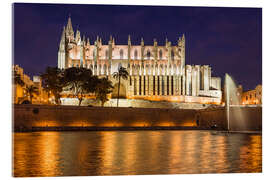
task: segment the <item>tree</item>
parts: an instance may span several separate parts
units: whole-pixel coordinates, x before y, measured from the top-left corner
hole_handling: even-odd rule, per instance
[[[33,95],[36,94],[40,93],[39,92],[39,90],[36,86],[32,85],[29,85],[31,86],[26,86],[25,91],[26,89],[27,94],[29,95],[31,104],[32,104]]]
[[[97,83],[95,92],[96,96],[96,99],[100,101],[101,102],[101,106],[103,107],[105,102],[109,100],[107,97],[108,94],[112,92],[112,87],[113,89],[112,82],[107,78],[101,78],[103,79],[99,79],[98,83]]]
[[[94,93],[96,90],[98,84],[100,80],[97,76],[90,76],[88,77],[87,77],[83,84],[82,83],[83,88],[86,93]]]
[[[60,69],[56,67],[47,67],[45,71],[45,73],[41,74],[42,84],[42,85],[44,89],[48,94],[48,98],[50,94],[50,91],[53,95],[55,99],[55,103],[59,105],[60,103],[61,105],[61,101],[60,99],[61,95],[60,94],[63,90],[64,85],[63,80],[63,71]]]
[[[118,68],[118,72],[114,72],[113,74],[113,78],[118,79],[118,91],[117,104],[117,108],[118,106],[119,98],[120,86],[121,78],[126,79],[128,78],[128,73],[126,69],[127,68],[125,68],[121,66],[122,67]]]
[[[25,84],[24,81],[22,79],[20,74],[15,71],[13,71],[13,81],[16,85],[20,85],[22,88]]]
[[[66,86],[67,90],[68,90],[72,91],[74,96],[79,100],[79,104],[78,105],[80,106],[82,101],[86,94],[87,93],[93,91],[94,93],[94,88],[90,90],[90,89],[89,85],[87,88],[86,83],[91,84],[92,71],[89,69],[87,69],[82,67],[76,68],[78,67],[72,67],[64,70],[64,82]]]

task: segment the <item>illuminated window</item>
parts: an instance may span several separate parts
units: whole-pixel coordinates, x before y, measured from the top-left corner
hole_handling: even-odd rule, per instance
[[[248,100],[248,96],[246,96],[246,100]]]
[[[120,52],[120,59],[123,59],[123,49],[121,49]]]
[[[172,49],[171,54],[171,59],[174,60],[174,53]]]
[[[250,99],[252,99],[252,94],[250,94]]]
[[[160,50],[159,53],[159,59],[162,59],[162,50]]]
[[[107,66],[108,65],[104,64],[103,71],[104,71],[104,75],[107,75]]]
[[[135,50],[134,55],[134,59],[137,59],[138,54],[137,50]]]
[[[106,59],[109,59],[109,54],[108,50],[106,50],[105,55]]]
[[[150,58],[151,55],[149,49],[147,52],[147,59],[151,59]]]

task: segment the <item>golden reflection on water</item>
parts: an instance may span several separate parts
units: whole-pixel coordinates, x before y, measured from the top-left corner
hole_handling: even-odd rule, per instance
[[[250,136],[250,140],[247,145],[240,148],[240,157],[241,161],[240,162],[240,166],[241,170],[246,170],[244,169],[248,168],[251,170],[256,171],[261,170],[256,168],[261,167],[262,163],[262,158],[261,153],[262,155],[261,142],[261,136]]]
[[[262,164],[261,135],[238,134],[214,133],[210,131],[102,131],[98,132],[49,132],[27,133],[14,133],[14,176],[40,176],[99,175],[150,174],[170,174],[193,173],[213,173],[236,172],[262,172]]]
[[[15,140],[19,144],[15,143],[14,150],[14,174],[16,175],[17,171],[23,173],[23,176],[27,176],[28,173],[30,176],[34,175],[43,176],[47,176],[47,174],[51,174],[53,176],[59,173],[58,165],[59,161],[59,154],[57,153],[59,150],[59,133],[55,132],[45,132],[41,133],[20,133],[21,137],[29,139],[26,141],[18,139],[15,134]],[[28,157],[27,161],[25,161],[25,157]]]

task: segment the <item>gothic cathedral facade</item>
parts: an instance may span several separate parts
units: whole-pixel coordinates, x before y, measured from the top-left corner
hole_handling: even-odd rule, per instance
[[[117,81],[112,78],[112,74],[117,71],[120,66],[125,67],[129,74],[129,79],[121,81],[120,88],[120,96],[127,99],[142,99],[156,101],[191,102],[192,103],[209,103],[220,104],[222,95],[221,88],[221,78],[211,76],[211,67],[208,65],[185,65],[185,36],[180,37],[177,42],[177,45],[173,46],[170,41],[166,40],[165,45],[159,45],[155,39],[152,45],[145,45],[142,38],[140,45],[133,45],[129,35],[127,45],[115,45],[115,39],[111,37],[107,44],[102,44],[102,40],[99,37],[91,44],[89,38],[81,37],[79,29],[74,33],[70,16],[67,25],[63,30],[60,42],[58,54],[58,68],[64,69],[72,67],[83,67],[91,69],[94,75],[101,76],[110,78],[117,90]],[[114,98],[116,90],[114,90],[111,97]]]

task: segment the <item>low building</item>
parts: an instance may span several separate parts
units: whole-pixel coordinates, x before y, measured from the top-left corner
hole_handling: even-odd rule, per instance
[[[20,104],[26,101],[29,101],[30,99],[28,94],[26,90],[26,87],[28,87],[32,85],[38,88],[38,94],[34,94],[33,100],[33,104],[43,104],[48,102],[48,98],[47,93],[43,90],[40,77],[38,76],[34,76],[32,81],[31,79],[28,75],[24,74],[24,72],[23,68],[18,65],[13,65],[12,69],[13,73],[11,74],[15,75],[15,74],[19,75],[20,79],[23,81],[24,85],[18,84],[13,81],[13,103],[18,104]]]
[[[258,105],[256,104],[261,105],[262,103],[262,85],[257,85],[255,89],[247,91],[242,93],[242,104],[245,105]]]

